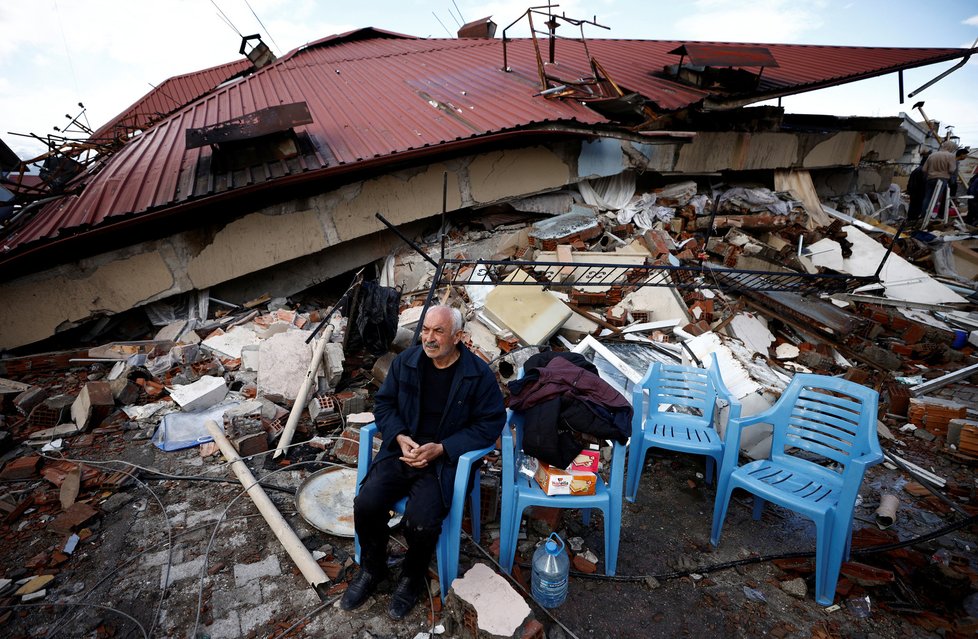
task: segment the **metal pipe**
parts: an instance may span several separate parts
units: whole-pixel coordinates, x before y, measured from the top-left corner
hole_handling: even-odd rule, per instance
[[[301,385],[284,429],[279,439],[273,458],[277,458],[282,455],[291,442],[298,421],[305,406],[306,399],[315,379],[317,370],[322,362],[326,346],[333,332],[333,328],[331,324],[325,329],[324,334],[317,345],[311,361],[307,368],[306,375]]]
[[[971,56],[971,52],[969,52],[954,66],[942,73],[907,95],[908,98],[912,98],[916,95],[958,69],[967,64]],[[976,40],[976,44],[978,44],[978,40]],[[974,47],[973,45],[972,51],[974,51]]]
[[[414,242],[406,237],[399,229],[386,219],[378,212],[375,216],[401,239],[424,258],[424,259],[437,268],[440,265],[426,253],[425,253],[423,249]]]
[[[207,420],[205,424],[223,454],[230,461],[230,467],[251,498],[271,529],[308,582],[314,589],[322,601],[326,599],[326,585],[329,581],[328,577],[312,556],[275,506],[225,435],[222,428],[214,420]]]

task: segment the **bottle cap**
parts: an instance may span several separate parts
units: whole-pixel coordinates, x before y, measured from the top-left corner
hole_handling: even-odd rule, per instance
[[[552,540],[548,540],[546,543],[546,549],[549,554],[557,554],[558,546],[556,542]]]

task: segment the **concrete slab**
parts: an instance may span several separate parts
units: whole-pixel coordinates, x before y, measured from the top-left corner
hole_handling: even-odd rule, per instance
[[[234,575],[236,587],[242,587],[251,581],[266,577],[271,577],[279,575],[282,573],[280,564],[276,555],[270,555],[261,561],[249,564],[238,564],[234,566]]]
[[[260,340],[251,324],[232,327],[227,331],[209,337],[202,342],[203,346],[227,357],[234,358],[241,358],[241,351],[244,346],[258,344]]]
[[[191,412],[204,410],[219,403],[226,397],[228,390],[225,379],[221,377],[206,375],[192,384],[180,385],[175,385],[169,390],[171,398],[186,412]]]
[[[499,285],[487,295],[484,310],[490,320],[507,328],[525,345],[539,345],[545,343],[565,323],[573,312],[551,293],[538,286],[511,286]],[[532,278],[522,270],[516,270],[503,281],[508,282],[528,281]]]
[[[455,579],[452,584],[455,595],[475,609],[481,637],[482,630],[492,636],[511,637],[531,612],[530,608],[524,600],[503,577],[484,564],[476,563],[463,577]]]
[[[770,345],[775,341],[774,336],[767,327],[766,323],[752,313],[741,312],[735,315],[729,325],[733,335],[743,341],[746,346],[754,352],[767,356]]]
[[[279,334],[261,342],[259,351],[258,394],[273,399],[279,399],[290,402],[296,399],[312,358],[313,351],[311,345],[304,343],[310,333],[306,331],[295,330]]]
[[[160,580],[161,588],[165,588],[177,581],[193,578],[199,578],[204,564],[204,557],[200,556],[186,562],[172,565],[168,572],[165,563],[160,570]]]

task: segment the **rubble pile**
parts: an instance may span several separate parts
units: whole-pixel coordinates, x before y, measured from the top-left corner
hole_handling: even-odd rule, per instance
[[[796,371],[840,376],[881,391],[879,432],[885,448],[918,472],[906,476],[901,465],[873,469],[860,509],[872,514],[883,492],[901,492],[898,529],[856,533],[854,549],[892,543],[977,514],[975,468],[978,464],[978,387],[975,383],[978,318],[974,281],[927,272],[933,252],[962,233],[956,228],[906,235],[857,209],[843,215],[827,206],[816,214],[791,194],[746,185],[703,192],[688,180],[632,197],[620,210],[603,210],[576,193],[572,212],[553,216],[507,211],[494,227],[489,216],[455,217],[446,234],[422,237],[421,248],[435,254],[444,240],[446,258],[472,262],[451,274],[449,286],[411,248],[398,251],[381,264],[370,296],[392,291],[382,328],[365,311],[367,285],[358,286],[331,315],[319,301],[265,299],[201,317],[177,317],[140,339],[0,360],[0,530],[6,550],[0,588],[3,606],[45,601],[48,591],[63,596],[76,586],[69,574],[84,565],[78,551],[96,546],[122,501],[169,466],[179,476],[221,469],[219,450],[206,433],[208,419],[221,423],[238,452],[258,468],[285,475],[296,485],[325,464],[356,465],[359,426],[370,421],[371,398],[395,353],[411,344],[427,298],[465,308],[467,345],[496,371],[501,383],[514,379],[525,358],[545,348],[582,352],[626,395],[651,361],[702,363],[716,352],[724,381],[751,415],[771,405]],[[973,528],[925,544],[867,556],[845,565],[839,587],[841,601],[871,600],[929,631],[962,637],[978,627],[975,612],[962,608],[978,589]],[[738,285],[739,276],[758,273],[812,276],[863,277],[876,273],[879,281],[861,290],[822,296]],[[601,533],[559,515],[537,511],[530,516],[533,535],[560,530],[579,573],[596,572]],[[352,543],[321,548],[319,559],[330,579],[330,593],[342,592],[352,564]],[[812,563],[782,560],[770,581],[790,596],[803,598]],[[484,523],[494,522],[500,460],[492,459],[483,479]],[[10,624],[21,637],[35,634],[22,623],[28,609],[0,608],[0,626]],[[220,637],[216,587],[210,584],[203,627]],[[766,453],[764,434],[743,438],[742,453],[755,458]],[[661,484],[679,461],[655,461],[652,480]],[[188,631],[187,620],[164,614],[162,631]],[[820,621],[810,636],[835,636],[837,628]],[[735,615],[736,603],[717,594],[716,606]],[[518,553],[528,559],[538,538],[521,541]],[[655,570],[655,565],[624,561],[627,570]],[[122,623],[88,615],[93,628]],[[479,541],[492,548],[498,525]],[[920,483],[940,483],[941,500]],[[942,598],[927,588],[943,580]],[[696,477],[685,490],[701,491]],[[146,464],[114,462],[155,458]],[[696,581],[698,590],[718,581]]]

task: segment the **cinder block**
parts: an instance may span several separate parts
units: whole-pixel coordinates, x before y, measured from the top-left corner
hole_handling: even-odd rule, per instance
[[[116,403],[109,382],[89,382],[82,390],[71,407],[72,419],[76,425],[83,429],[90,424],[97,425],[110,413]]]

